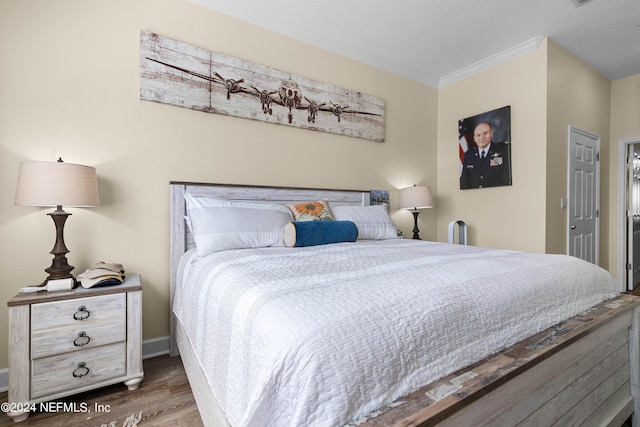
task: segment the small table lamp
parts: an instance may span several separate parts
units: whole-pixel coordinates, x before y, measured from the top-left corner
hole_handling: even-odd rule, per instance
[[[417,223],[419,209],[430,208],[434,207],[430,187],[426,186],[415,186],[404,188],[400,190],[400,209],[413,209],[414,222],[413,239],[420,239],[419,235],[419,231]]]
[[[46,285],[49,280],[73,278],[71,272],[74,267],[69,265],[65,256],[69,251],[65,246],[63,233],[65,221],[70,214],[62,209],[62,205],[77,207],[92,207],[99,206],[99,197],[96,172],[95,168],[76,164],[64,163],[60,157],[57,162],[35,161],[25,161],[20,163],[19,174],[14,205],[35,206],[56,206],[56,210],[48,214],[53,219],[56,229],[56,242],[51,252],[54,256],[51,266],[44,271],[50,274],[40,286]]]

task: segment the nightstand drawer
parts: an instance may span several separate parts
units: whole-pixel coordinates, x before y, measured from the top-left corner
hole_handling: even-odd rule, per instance
[[[37,304],[33,304],[31,310],[31,328],[33,332],[45,329],[53,329],[69,325],[86,325],[98,322],[126,316],[126,295],[122,293],[107,295],[73,299],[62,301],[48,302]]]
[[[126,318],[124,314],[109,320],[97,320],[84,324],[80,324],[61,327],[54,329],[41,329],[33,331],[31,342],[31,356],[33,359],[74,351],[78,351],[99,346],[126,341]]]
[[[126,371],[126,346],[124,342],[110,345],[38,359],[32,361],[32,387],[31,398],[37,398],[64,391],[77,389],[125,375]]]

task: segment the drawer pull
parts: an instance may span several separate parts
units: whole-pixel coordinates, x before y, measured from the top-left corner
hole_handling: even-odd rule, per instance
[[[87,310],[85,306],[80,306],[77,311],[78,312],[74,313],[73,318],[76,320],[81,320],[79,321],[85,320],[90,317],[90,312],[88,311]]]
[[[78,336],[73,342],[74,346],[79,347],[81,347],[86,345],[92,340],[89,336],[88,337],[84,331],[81,331],[78,335]]]
[[[73,376],[77,378],[80,378],[89,374],[90,370],[89,368],[85,366],[85,362],[81,362],[78,364],[78,368],[76,368],[73,372]]]

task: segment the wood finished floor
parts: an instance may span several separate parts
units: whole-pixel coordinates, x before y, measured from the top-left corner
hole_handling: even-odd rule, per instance
[[[86,403],[89,409],[93,409],[95,404],[109,406],[109,412],[71,413],[32,413],[27,420],[17,424],[5,414],[0,414],[0,427],[16,426],[25,427],[41,427],[62,426],[77,427],[110,426],[112,421],[116,421],[114,426],[121,427],[125,419],[133,414],[143,413],[139,426],[174,426],[197,427],[203,426],[198,410],[181,361],[180,357],[161,356],[144,360],[144,378],[137,391],[128,391],[124,384],[118,384],[67,398],[55,400],[59,402],[67,402]],[[7,392],[0,393],[0,403],[7,402]]]

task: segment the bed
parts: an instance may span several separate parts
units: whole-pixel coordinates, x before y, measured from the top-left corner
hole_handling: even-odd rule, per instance
[[[191,233],[195,216],[189,216],[184,195],[198,200],[221,199],[235,207],[256,204],[273,206],[327,200],[334,211],[350,212],[350,207],[368,207],[371,198],[368,191],[354,191],[171,182],[170,189],[171,354],[181,356],[205,426],[278,425],[420,426],[433,425],[621,425],[630,417],[638,426],[639,345],[640,298],[619,293],[607,272],[572,258],[393,238],[387,232],[384,237],[295,248],[276,246],[198,252],[203,247],[200,232]],[[357,219],[359,238],[370,232]],[[493,312],[487,308],[496,300],[501,300]],[[535,276],[537,287],[524,286]],[[296,243],[305,235],[299,228]]]

